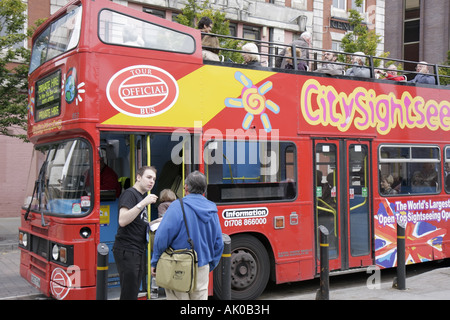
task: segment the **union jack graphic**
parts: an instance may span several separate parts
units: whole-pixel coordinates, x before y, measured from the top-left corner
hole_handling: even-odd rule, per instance
[[[439,228],[428,222],[419,221],[415,223],[408,222],[405,230],[406,242],[406,264],[422,262],[445,258],[442,248],[443,239],[446,234],[446,229]],[[380,223],[376,223],[375,238],[375,246],[376,264],[384,268],[394,267],[397,263],[397,238],[396,223],[384,224]],[[378,221],[378,216],[391,217],[395,217],[397,213],[404,215],[408,212],[396,212],[394,204],[393,205],[386,198],[385,201],[381,202],[375,220]]]

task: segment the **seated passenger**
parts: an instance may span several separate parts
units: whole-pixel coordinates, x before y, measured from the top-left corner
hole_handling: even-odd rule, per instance
[[[209,17],[205,16],[199,20],[197,27],[201,32],[206,33],[211,33],[213,27],[213,23],[211,19]],[[202,35],[202,39],[204,36],[206,35]]]
[[[402,75],[403,76],[399,76],[396,71],[397,69],[396,65],[392,64],[388,66],[389,71],[377,70],[376,71],[377,75],[385,76],[384,77],[385,80],[400,81],[406,81],[406,77]]]
[[[292,57],[292,48],[290,47],[289,46],[286,50],[285,56],[286,58],[286,63],[284,67],[284,69],[295,69],[293,59],[287,57]],[[297,60],[297,70],[308,71],[307,66],[305,62],[298,59]],[[296,48],[296,55],[299,59],[300,57],[300,51],[302,51],[298,48]]]
[[[115,190],[116,192],[116,197],[117,199],[120,195],[122,190],[118,180],[118,176],[117,175],[112,168],[111,168],[105,163],[104,158],[100,158],[100,190]]]
[[[398,193],[397,190],[393,189],[392,186],[394,179],[392,175],[383,175],[381,179],[381,188],[383,189],[382,192],[383,195],[394,195]]]
[[[437,172],[433,163],[424,163],[422,166],[422,170],[414,172],[412,179],[412,190],[417,193],[424,192],[434,192],[437,190],[438,182],[438,177]]]
[[[350,76],[352,76],[370,78],[370,69],[364,66],[365,64],[365,60],[364,53],[362,52],[355,52],[352,56],[352,62],[353,66],[348,69],[347,70],[345,74],[345,75]]]
[[[202,51],[202,55],[204,60],[216,61],[220,61],[220,59],[218,55],[220,50],[219,41],[217,37],[206,35],[205,34],[202,40],[202,46],[205,47]]]
[[[343,65],[332,63],[337,61],[337,54],[333,52],[324,52],[322,58],[323,62],[321,64],[321,68],[319,68],[314,72],[326,73],[324,74],[333,75],[342,75],[344,74]]]
[[[258,48],[254,43],[250,42],[248,43],[247,43],[242,47],[242,51],[245,51],[242,55],[244,59],[244,64],[250,66],[261,66],[259,53]]]
[[[159,198],[159,204],[157,209],[158,211],[158,218],[162,218],[164,215],[167,209],[173,201],[175,201],[177,198],[174,192],[170,189],[165,189],[161,191]]]
[[[426,62],[423,61],[418,64],[417,63],[416,69],[418,73],[419,74],[416,74],[415,78],[409,81],[411,83],[417,83],[432,84],[436,84],[435,76],[429,75],[429,70]]]
[[[310,33],[306,31],[302,33],[298,39],[293,41],[292,44],[300,48],[300,59],[302,59],[306,66],[307,64],[308,66],[309,53],[309,49],[311,46],[312,37]],[[287,64],[286,58],[281,57],[277,57],[276,62],[276,67],[280,67],[284,69],[286,64]],[[280,54],[281,56],[285,56],[286,54],[287,48],[282,50]]]

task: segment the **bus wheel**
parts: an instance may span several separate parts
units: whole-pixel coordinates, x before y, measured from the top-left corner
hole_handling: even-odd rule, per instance
[[[263,244],[255,237],[247,235],[237,235],[232,237],[231,242],[231,298],[234,300],[251,300],[257,298],[264,290],[268,282],[270,271],[270,263],[268,254]],[[217,298],[222,298],[222,289],[219,268],[218,272],[214,272],[214,290]]]

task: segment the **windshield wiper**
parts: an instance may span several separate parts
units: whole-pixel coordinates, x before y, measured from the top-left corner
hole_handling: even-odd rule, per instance
[[[38,179],[36,180],[32,196],[26,212],[24,216],[24,220],[28,220],[28,218],[34,198],[37,192],[38,206],[38,210],[40,211],[41,217],[41,224],[43,227],[47,226],[44,219],[42,200],[42,192],[45,186],[45,175],[47,167],[48,161],[44,161],[40,169],[39,176],[38,174]]]

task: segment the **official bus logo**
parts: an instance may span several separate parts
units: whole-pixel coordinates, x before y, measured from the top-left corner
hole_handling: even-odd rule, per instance
[[[55,268],[57,269],[54,269],[51,275],[50,288],[52,294],[56,299],[61,300],[65,298],[69,292],[72,286],[72,282],[69,276],[64,270],[60,268]]]
[[[114,108],[120,112],[133,117],[150,117],[158,115],[165,112],[171,108],[177,100],[179,92],[178,86],[176,81],[171,74],[164,70],[154,66],[144,65],[137,65],[128,67],[119,71],[111,77],[107,85],[106,91],[108,100]]]

